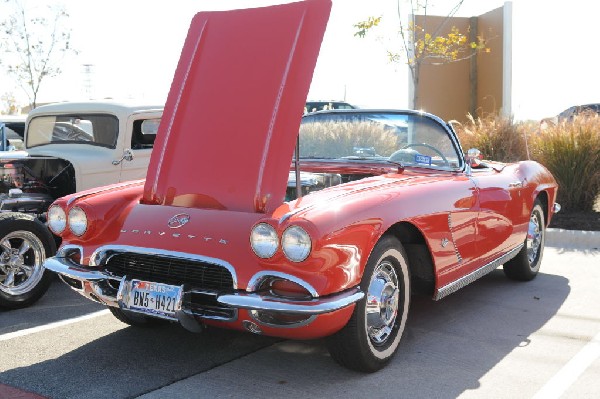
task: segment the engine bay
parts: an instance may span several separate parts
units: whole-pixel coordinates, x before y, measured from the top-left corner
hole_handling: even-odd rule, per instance
[[[25,212],[39,215],[45,212],[53,201],[62,196],[75,192],[75,172],[71,163],[62,159],[47,157],[27,157],[29,158],[0,160],[0,211]]]

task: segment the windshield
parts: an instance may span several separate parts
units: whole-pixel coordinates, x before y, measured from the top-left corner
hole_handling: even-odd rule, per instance
[[[418,114],[386,112],[334,112],[304,116],[300,130],[300,159],[332,159],[389,161],[408,166],[431,167],[451,170],[462,167],[459,153],[448,132],[444,126],[432,118]]]
[[[76,115],[63,115],[41,116],[32,118],[28,125],[26,143],[28,148],[47,144],[72,143],[77,143],[98,145],[113,148],[116,146],[118,134],[118,120],[114,115],[82,114]]]

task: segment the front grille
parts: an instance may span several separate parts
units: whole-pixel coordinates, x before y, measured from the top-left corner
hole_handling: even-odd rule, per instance
[[[191,288],[220,291],[233,289],[233,278],[229,270],[222,266],[197,260],[168,257],[164,256],[130,253],[118,253],[109,257],[105,265],[105,270],[119,277],[125,276],[129,279],[135,279],[172,285],[185,285]]]

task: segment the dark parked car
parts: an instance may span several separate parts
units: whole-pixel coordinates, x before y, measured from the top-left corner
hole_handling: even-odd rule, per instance
[[[575,116],[583,114],[600,114],[600,103],[594,103],[582,105],[572,106],[566,109],[555,116],[542,119],[540,123],[541,129],[545,129],[549,126],[554,126],[561,122],[571,122]]]
[[[584,113],[595,113],[600,114],[600,104],[587,104],[585,105],[572,106],[558,114],[558,121],[567,120],[571,120],[577,115]]]
[[[353,109],[358,108],[346,102],[342,101],[307,101],[305,107],[305,114],[311,112],[326,110],[341,109]]]
[[[0,125],[4,125],[4,131],[2,132],[2,140],[0,143],[0,151],[4,151],[8,149],[8,146],[13,146],[18,149],[23,149],[23,140],[25,128],[26,115],[0,115]],[[5,140],[9,140],[6,143]]]

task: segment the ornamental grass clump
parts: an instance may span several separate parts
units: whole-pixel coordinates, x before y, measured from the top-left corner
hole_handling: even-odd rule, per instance
[[[600,193],[600,118],[596,113],[576,115],[572,120],[562,121],[541,131],[532,141],[532,158],[546,166],[554,176],[559,185],[557,202],[561,204],[564,211],[571,212],[583,211],[590,212],[594,210],[594,205]]]
[[[527,127],[523,124],[515,124],[512,117],[490,114],[486,116],[476,118],[468,114],[466,123],[462,123],[454,122],[453,126],[457,132],[463,148],[465,152],[471,148],[479,149],[485,159],[501,162],[514,162],[528,159]]]
[[[360,151],[371,151],[370,156],[388,156],[398,149],[398,138],[393,129],[387,129],[382,124],[369,122],[358,123],[350,122],[331,121],[323,123],[304,123],[300,130],[300,152],[302,157],[311,157],[338,158],[361,154]]]

